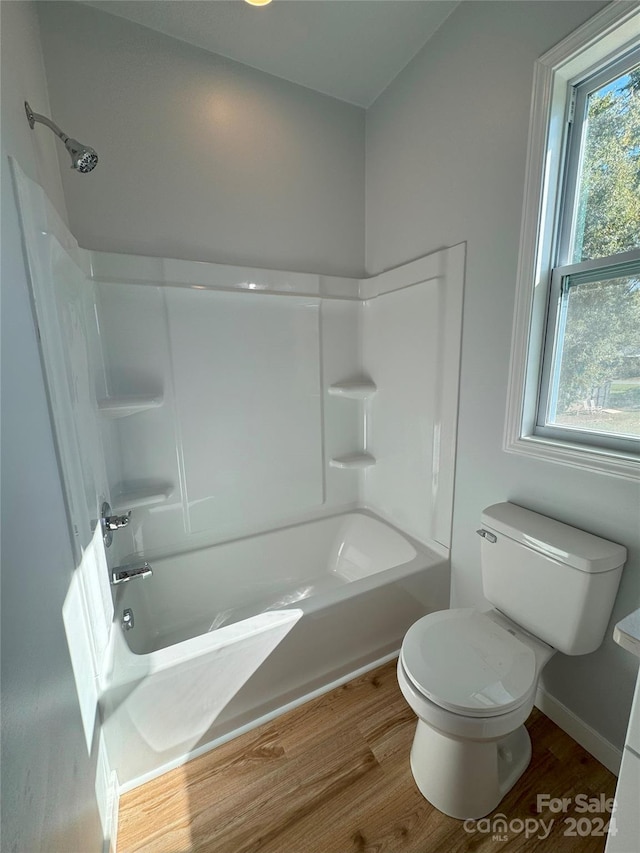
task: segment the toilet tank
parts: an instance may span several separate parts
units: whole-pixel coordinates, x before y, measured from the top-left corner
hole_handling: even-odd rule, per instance
[[[528,631],[556,649],[568,655],[586,654],[596,650],[601,644],[609,621],[627,552],[624,547],[511,503],[504,502],[490,506],[482,512],[481,555],[484,596],[499,610]]]

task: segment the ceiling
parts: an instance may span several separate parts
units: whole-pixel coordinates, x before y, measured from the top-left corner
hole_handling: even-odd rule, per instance
[[[89,5],[276,76],[365,108],[369,106],[407,64],[458,5],[459,0],[277,0],[263,8],[251,7],[241,0],[87,0]]]

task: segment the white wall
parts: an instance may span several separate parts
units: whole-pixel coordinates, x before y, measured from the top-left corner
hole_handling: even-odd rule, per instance
[[[343,275],[362,274],[364,251],[364,111],[157,33],[122,19],[76,3],[40,3],[43,44],[54,119],[70,134],[99,150],[100,167],[80,181],[69,171],[66,151],[60,150],[63,178],[71,229],[82,247],[100,250]]]
[[[495,501],[510,500],[626,545],[630,553],[613,617],[613,622],[640,605],[640,493],[637,483],[504,453],[502,444],[533,67],[536,58],[603,7],[601,3],[577,2],[464,2],[367,113],[367,271],[373,274],[445,245],[467,241],[462,367],[452,557],[454,607],[482,601],[477,529],[481,509]],[[545,689],[618,748],[623,744],[637,663],[612,641],[610,629],[601,650],[591,655],[573,659],[557,655],[544,673]]]
[[[95,759],[87,755],[61,612],[74,567],[69,532],[50,427],[44,385],[32,317],[17,213],[7,161],[9,153],[18,158],[24,170],[43,185],[62,216],[66,214],[56,155],[56,139],[45,129],[30,131],[22,104],[27,98],[36,111],[48,112],[48,99],[43,67],[37,17],[33,3],[2,3],[2,402],[2,784],[2,849],[20,851],[99,851],[102,847],[102,835],[94,793]]]

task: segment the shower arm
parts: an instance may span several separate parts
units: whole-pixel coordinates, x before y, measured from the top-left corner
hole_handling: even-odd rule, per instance
[[[30,127],[33,129],[36,122],[39,122],[44,124],[52,130],[65,144],[69,138],[55,123],[45,116],[40,114],[34,113],[27,102],[25,100],[25,109]]]

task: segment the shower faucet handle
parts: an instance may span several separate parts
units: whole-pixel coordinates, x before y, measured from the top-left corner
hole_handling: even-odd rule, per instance
[[[131,511],[122,515],[111,515],[111,508],[108,502],[103,502],[101,509],[101,517],[100,522],[103,534],[103,539],[104,543],[107,548],[112,544],[113,531],[126,527],[129,523],[131,515]]]
[[[103,518],[104,524],[104,528],[107,530],[113,531],[127,526],[129,522],[131,514],[130,510],[126,515],[116,515],[106,516]]]

